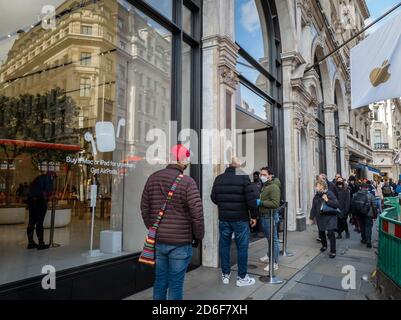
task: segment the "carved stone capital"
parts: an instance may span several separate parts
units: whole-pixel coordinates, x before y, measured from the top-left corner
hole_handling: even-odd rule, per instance
[[[226,85],[230,87],[234,90],[237,88],[239,81],[238,73],[234,70],[225,65],[219,66],[220,83]]]

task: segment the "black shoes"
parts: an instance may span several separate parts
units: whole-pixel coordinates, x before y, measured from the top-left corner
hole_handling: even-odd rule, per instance
[[[37,250],[44,250],[49,249],[50,246],[44,243],[40,243],[37,248]]]
[[[319,250],[322,252],[325,252],[327,249],[327,247],[323,247]]]
[[[372,248],[372,243],[370,242],[367,243],[367,248],[370,248],[368,249]]]
[[[330,253],[329,257],[330,259],[334,259],[336,257],[336,253]]]
[[[37,244],[34,242],[30,242],[27,247],[27,249],[37,249],[38,248],[38,244]]]

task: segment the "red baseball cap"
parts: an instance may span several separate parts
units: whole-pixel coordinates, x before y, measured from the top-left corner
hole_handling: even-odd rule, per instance
[[[190,157],[190,152],[186,147],[181,144],[179,144],[174,146],[173,146],[170,151],[172,160],[175,161],[181,161],[186,159]]]

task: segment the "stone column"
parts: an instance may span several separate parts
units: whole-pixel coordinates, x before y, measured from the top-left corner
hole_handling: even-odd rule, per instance
[[[209,131],[235,128],[235,93],[238,83],[238,75],[235,69],[238,50],[234,40],[234,0],[217,1],[213,0],[203,0],[203,6],[204,23],[203,30],[203,85],[202,128]],[[218,216],[217,207],[210,201],[210,194],[215,177],[225,169],[221,138],[215,136],[209,142],[202,138],[202,188],[205,224],[205,236],[203,241],[202,262],[204,266],[213,267],[219,266],[218,248],[219,233],[218,228]]]
[[[342,176],[347,177],[348,177],[349,173],[348,164],[346,160],[346,154],[345,150],[346,146],[347,136],[349,125],[348,123],[344,123],[340,125],[340,147],[341,167],[341,172]]]
[[[326,146],[326,154],[327,174],[329,181],[333,178],[336,173],[337,168],[336,167],[335,144],[335,131],[334,114],[338,107],[334,104],[328,104],[324,106],[325,120],[325,124]]]

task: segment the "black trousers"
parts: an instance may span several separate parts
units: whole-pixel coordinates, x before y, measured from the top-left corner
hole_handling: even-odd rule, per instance
[[[342,217],[338,217],[338,233],[341,234],[345,231],[347,234],[349,231],[348,226],[347,217],[343,218]]]
[[[39,243],[42,244],[44,243],[44,231],[43,224],[47,210],[47,202],[45,198],[29,198],[27,203],[29,211],[29,220],[27,230],[27,235],[29,243],[33,243],[34,241],[33,236],[34,238],[34,232],[36,227],[36,233]]]
[[[327,232],[327,238],[326,236],[326,231],[319,231],[319,236],[321,240],[322,246],[327,248],[328,244],[327,239],[328,236],[328,238],[330,242],[330,252],[335,254],[336,252],[336,239],[334,230],[330,230]]]

